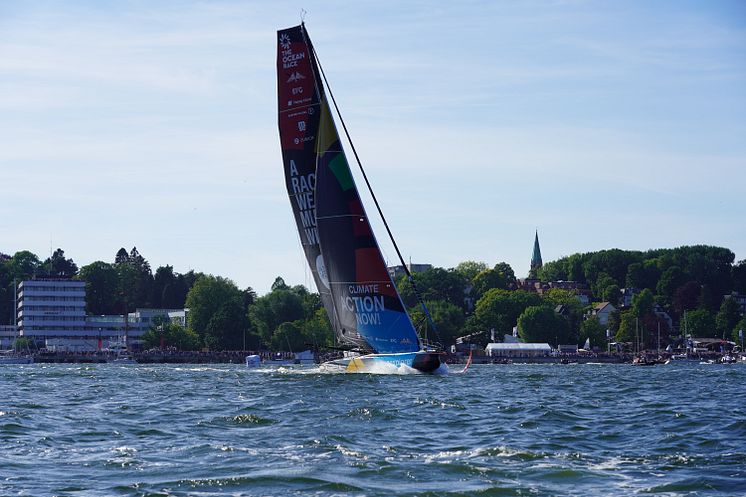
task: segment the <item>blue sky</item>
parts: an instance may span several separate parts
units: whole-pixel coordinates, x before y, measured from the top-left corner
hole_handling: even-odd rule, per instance
[[[525,2],[341,1],[128,1],[91,1],[8,1],[0,5],[0,252],[32,251],[43,258],[59,246],[81,266],[97,260],[112,261],[118,248],[136,246],[153,268],[170,263],[178,273],[192,269],[233,279],[240,286],[266,292],[276,276],[312,287],[285,193],[277,129],[275,63],[275,30],[297,24],[305,8],[306,24],[383,209],[406,259],[449,268],[464,260],[510,263],[519,277],[527,274],[535,231],[538,227],[544,260],[613,247],[637,250],[695,244],[728,246],[740,261],[746,252],[746,2],[658,2],[530,1]],[[395,254],[378,222],[376,229],[386,257],[394,264]]]

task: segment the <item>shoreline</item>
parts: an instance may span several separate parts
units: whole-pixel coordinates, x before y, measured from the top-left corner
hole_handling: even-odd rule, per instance
[[[277,353],[249,351],[170,352],[158,352],[148,351],[127,354],[139,364],[244,364],[246,355],[259,354],[264,362],[278,357]],[[472,356],[472,364],[492,364],[496,365],[515,364],[585,364],[590,363],[613,364],[632,364],[635,354],[565,354],[558,356],[527,356],[493,357],[482,355]],[[116,354],[107,353],[53,352],[39,352],[31,354],[35,363],[53,364],[58,363],[71,363],[92,364],[107,363],[117,358]],[[725,355],[720,353],[697,354],[683,359],[678,359],[671,362],[687,362],[718,361]],[[444,362],[454,365],[464,364],[469,356],[449,354]],[[280,358],[292,358],[294,354],[280,353]],[[659,357],[656,352],[645,354],[649,357]],[[670,358],[670,354],[663,354],[664,359]]]

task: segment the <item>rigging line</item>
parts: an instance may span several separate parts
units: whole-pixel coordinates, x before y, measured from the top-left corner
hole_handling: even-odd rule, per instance
[[[430,322],[434,332],[439,337],[437,329],[429,311],[422,298],[411,273],[405,262],[392,233],[372,188],[350,135],[337,103],[318,56],[312,44],[310,46],[324,82],[343,128],[344,132],[365,182],[395,250],[403,267],[415,294]]]

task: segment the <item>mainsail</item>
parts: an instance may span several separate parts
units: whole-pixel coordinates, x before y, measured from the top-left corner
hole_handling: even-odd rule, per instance
[[[338,335],[343,341],[367,348],[379,353],[413,352],[420,350],[419,339],[390,276],[364,209],[339,138],[319,75],[319,70],[305,27],[301,25],[278,32],[278,72],[280,131],[287,186],[304,249],[323,302]]]
[[[301,25],[292,28],[278,31],[278,53],[277,62],[278,84],[278,123],[287,189],[301,242],[317,288],[332,325],[337,329],[331,296],[319,247],[316,217],[316,145],[319,123],[320,96],[318,90],[321,86],[315,67],[315,62]]]

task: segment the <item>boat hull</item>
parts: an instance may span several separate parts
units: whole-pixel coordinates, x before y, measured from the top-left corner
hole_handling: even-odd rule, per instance
[[[423,373],[433,374],[443,372],[446,367],[443,361],[444,354],[440,352],[419,351],[415,352],[383,354],[373,354],[350,356],[323,363],[325,367],[336,369],[349,373],[387,373],[400,371],[404,367]]]

